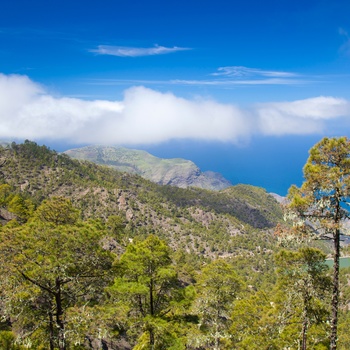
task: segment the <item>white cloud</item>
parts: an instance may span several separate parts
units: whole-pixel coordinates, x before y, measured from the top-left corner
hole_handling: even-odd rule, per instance
[[[329,119],[334,118],[338,116],[346,116],[349,112],[349,103],[346,99],[339,98],[320,96],[321,97],[312,98],[290,102],[269,103],[265,104],[265,108],[273,109],[284,115],[291,115],[299,118],[320,119]]]
[[[221,86],[244,85],[289,85],[302,84],[306,82],[304,80],[294,79],[272,78],[266,79],[247,79],[235,80],[229,79],[215,80],[171,80],[170,83],[178,85],[195,85]]]
[[[136,87],[126,91],[124,102],[125,108],[123,115],[123,122],[119,124],[121,136],[128,133],[132,143],[139,142],[158,142],[165,141],[176,138],[185,138],[209,140],[236,141],[240,138],[247,136],[250,131],[249,122],[244,114],[236,106],[222,104],[209,100],[188,100],[177,97],[171,93],[162,93],[141,87]],[[130,126],[132,126],[132,132],[130,132]]]
[[[36,84],[25,77],[0,75],[0,91],[1,95],[0,112],[0,138],[54,139],[78,143],[119,143],[128,144],[155,143],[177,138],[186,138],[211,140],[235,141],[249,134],[249,125],[244,114],[236,106],[220,104],[214,101],[206,100],[188,100],[177,97],[170,93],[162,93],[142,87],[136,87],[126,90],[124,99],[120,101],[86,101],[75,98],[56,98],[46,93]]]
[[[122,101],[108,101],[102,100],[86,101],[78,98],[56,97],[49,94],[43,87],[24,76],[14,75],[8,76],[0,74],[0,139],[4,139],[59,140],[71,143],[140,144],[158,143],[180,138],[234,142],[239,142],[257,133],[266,135],[307,134],[320,132],[343,116],[350,117],[350,104],[347,100],[331,97],[319,97],[289,102],[269,103],[253,106],[249,109],[243,109],[231,104],[224,104],[208,99],[195,99],[191,100],[178,97],[171,93],[164,93],[143,87],[134,87],[126,90]]]
[[[88,84],[93,85],[103,85],[107,86],[118,85],[180,85],[207,86],[220,86],[227,87],[225,86],[244,85],[288,85],[305,84],[306,81],[301,79],[268,78],[266,79],[243,79],[239,80],[231,79],[222,79],[200,80],[195,79],[189,80],[182,79],[162,80],[143,80],[135,79],[131,80],[125,79],[95,79],[88,82]]]
[[[278,71],[264,70],[256,68],[250,68],[242,66],[225,66],[217,69],[217,72],[210,74],[217,78],[204,80],[173,80],[170,82],[174,84],[193,85],[231,86],[236,85],[285,85],[304,84],[307,80],[295,73],[282,71]]]
[[[158,55],[172,53],[180,51],[190,50],[190,48],[174,47],[167,47],[155,45],[154,47],[148,48],[129,47],[117,46],[100,45],[95,49],[89,51],[96,53],[100,55],[109,55],[123,57],[134,57],[145,56]]]
[[[253,68],[249,68],[241,66],[229,66],[218,68],[217,72],[210,74],[211,77],[206,79],[182,79],[160,80],[143,80],[103,79],[92,80],[89,84],[102,85],[142,84],[152,84],[185,85],[208,86],[220,86],[224,87],[228,86],[247,85],[289,85],[304,84],[312,81],[296,73],[280,71],[272,71]],[[136,50],[147,50],[145,49],[135,49]],[[119,51],[117,55],[121,55]],[[132,47],[130,51],[134,50]],[[136,52],[134,54],[136,57]]]
[[[297,74],[289,72],[264,70],[255,68],[250,68],[242,66],[227,66],[218,68],[218,72],[211,74],[214,76],[225,76],[238,78],[243,77],[258,77],[279,78],[288,78],[297,76]]]
[[[339,98],[319,96],[321,97],[312,98],[290,102],[268,103],[261,105],[257,107],[257,113],[260,124],[260,129],[262,133],[271,135],[296,134],[306,134],[322,132],[325,129],[326,121],[346,116],[350,116],[350,104],[347,100]]]

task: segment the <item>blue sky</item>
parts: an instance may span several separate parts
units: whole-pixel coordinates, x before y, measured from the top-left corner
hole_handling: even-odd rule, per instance
[[[218,171],[233,182],[250,183],[284,195],[291,183],[300,184],[308,149],[324,136],[348,136],[350,128],[350,2],[346,0],[291,1],[281,0],[210,1],[206,0],[168,1],[94,0],[76,1],[3,0],[0,4],[0,138],[10,140],[30,139],[59,150],[92,143],[119,144],[148,150],[161,157],[181,157],[193,160],[204,170]]]

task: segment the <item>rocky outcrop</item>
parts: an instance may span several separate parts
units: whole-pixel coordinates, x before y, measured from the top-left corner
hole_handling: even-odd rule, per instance
[[[16,218],[16,215],[3,208],[0,208],[0,224],[4,225],[5,224],[10,221]]]

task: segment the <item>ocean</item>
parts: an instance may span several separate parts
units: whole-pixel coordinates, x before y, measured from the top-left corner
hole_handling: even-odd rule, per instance
[[[191,160],[199,166],[202,171],[209,170],[219,172],[226,178],[231,181],[233,185],[243,183],[265,188],[269,192],[273,192],[283,196],[287,195],[289,187],[293,184],[300,186],[303,181],[303,174],[302,170],[305,163],[307,161],[309,149],[321,139],[321,137],[282,136],[284,137],[256,137],[245,143],[240,145],[228,143],[178,140],[159,145],[148,146],[141,148],[156,156],[164,158],[183,158]]]

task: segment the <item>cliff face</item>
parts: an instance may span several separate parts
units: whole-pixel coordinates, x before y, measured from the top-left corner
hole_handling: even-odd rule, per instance
[[[144,151],[130,149],[119,147],[88,146],[86,147],[69,150],[64,153],[79,160],[87,160],[99,164],[109,166],[117,170],[137,174],[153,182],[163,185],[170,185],[182,188],[193,187],[214,190],[221,190],[232,185],[229,181],[224,178],[221,174],[209,171],[203,172],[191,161],[179,158],[169,159],[158,158]]]

